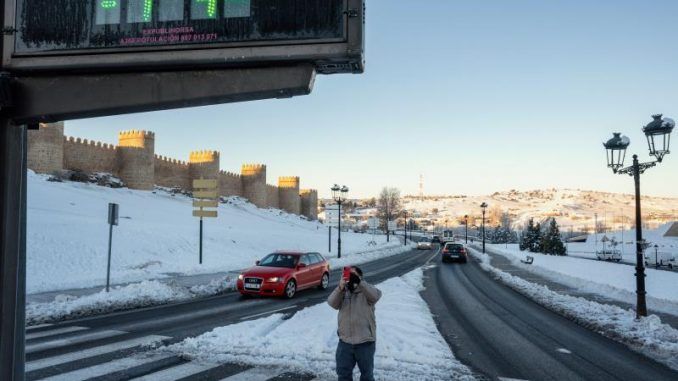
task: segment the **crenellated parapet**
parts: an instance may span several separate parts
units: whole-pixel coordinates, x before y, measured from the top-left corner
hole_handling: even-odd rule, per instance
[[[131,189],[152,190],[154,186],[155,176],[154,172],[155,162],[155,154],[154,149],[155,133],[147,131],[132,130],[120,132],[118,137],[119,141],[118,148],[118,158],[119,164],[117,174]]]
[[[243,164],[241,168],[242,186],[242,196],[248,199],[252,203],[258,207],[263,208],[267,207],[266,166],[261,164]]]
[[[191,181],[198,179],[218,179],[219,175],[220,161],[220,153],[216,151],[206,150],[199,151],[191,151],[189,157],[189,176]]]
[[[311,189],[303,189],[300,191],[301,205],[301,215],[306,216],[310,220],[317,220],[318,212],[318,194],[317,190]]]
[[[268,184],[266,185],[267,189],[267,206],[270,208],[280,209],[279,196],[279,188],[276,186],[270,185]]]
[[[172,188],[177,187],[184,189],[190,189],[189,166],[187,162],[171,158],[165,156],[155,155],[154,160],[154,174],[155,184],[161,186]]]
[[[278,178],[278,183],[279,205],[280,209],[284,210],[290,213],[296,214],[300,214],[301,210],[301,199],[299,194],[300,190],[300,181],[299,177],[293,176],[286,176]]]
[[[63,169],[64,141],[64,126],[63,122],[48,124],[40,124],[38,130],[28,130],[28,150],[27,154],[28,162],[28,167],[38,173],[49,173]]]
[[[234,196],[243,196],[242,185],[242,177],[238,174],[222,170],[219,174],[220,195],[225,197]]]

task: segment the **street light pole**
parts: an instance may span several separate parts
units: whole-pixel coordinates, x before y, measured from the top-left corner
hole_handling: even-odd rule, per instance
[[[647,315],[644,260],[643,253],[645,246],[642,235],[642,226],[640,180],[640,175],[650,168],[662,162],[664,156],[669,153],[670,135],[676,123],[668,118],[662,119],[662,114],[652,115],[653,120],[642,129],[647,138],[650,155],[655,157],[657,161],[640,163],[637,155],[633,155],[633,166],[622,168],[627,149],[631,141],[620,133],[614,133],[612,138],[604,144],[607,154],[608,167],[612,169],[614,173],[631,175],[634,179],[635,191],[636,243],[636,285],[637,300],[636,319]]]
[[[658,266],[658,245],[656,244],[654,245],[655,251],[655,267],[657,270]]]
[[[407,212],[405,209],[404,226],[404,245],[407,246]]]
[[[342,250],[341,241],[341,222],[342,218],[341,209],[342,203],[347,199],[347,195],[349,190],[346,186],[339,187],[336,183],[331,189],[333,195],[333,199],[334,199],[338,206],[338,230],[337,253],[337,258],[341,258],[341,248]]]
[[[489,206],[484,202],[480,205],[482,209],[482,252],[485,253],[486,251],[485,226],[485,220],[486,208]]]
[[[342,200],[340,199],[337,201],[338,205],[338,212],[339,216],[338,223],[338,242],[337,247],[338,257],[336,258],[341,258],[341,210]]]
[[[466,215],[464,216],[465,222],[465,243],[468,244],[468,215]]]

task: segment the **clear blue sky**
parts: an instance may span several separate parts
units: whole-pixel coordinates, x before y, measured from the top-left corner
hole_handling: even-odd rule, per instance
[[[678,119],[678,1],[580,0],[505,0],[427,1],[369,0],[367,18],[367,72],[362,75],[319,76],[312,95],[290,99],[253,102],[67,122],[66,134],[115,143],[119,129],[144,129],[156,131],[156,153],[186,160],[191,149],[219,149],[222,169],[238,171],[242,162],[260,162],[268,165],[268,183],[276,183],[279,175],[300,175],[303,187],[317,188],[324,197],[332,183],[348,184],[352,196],[365,197],[377,194],[382,186],[394,186],[409,194],[418,192],[419,174],[423,174],[426,194],[485,194],[500,190],[560,187],[633,192],[632,179],[612,174],[605,166],[605,155],[601,143],[617,130],[631,137],[631,150],[647,160],[647,148],[640,128],[657,112]],[[647,171],[642,180],[644,194],[678,196],[678,132],[674,132],[674,151],[661,166]]]

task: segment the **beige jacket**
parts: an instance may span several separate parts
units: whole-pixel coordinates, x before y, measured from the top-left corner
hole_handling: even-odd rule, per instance
[[[363,280],[353,294],[346,287],[343,292],[337,287],[328,298],[328,304],[334,309],[339,310],[338,317],[338,335],[341,341],[354,345],[363,343],[376,341],[376,330],[375,305],[382,295],[381,291]]]

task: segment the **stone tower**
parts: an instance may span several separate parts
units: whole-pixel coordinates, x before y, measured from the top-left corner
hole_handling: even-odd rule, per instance
[[[317,220],[318,210],[318,197],[317,190],[309,189],[305,189],[300,191],[301,203],[301,215],[305,216],[310,220]]]
[[[154,188],[154,132],[134,131],[119,132],[118,159],[118,175],[130,189],[151,190]]]
[[[243,164],[241,169],[243,197],[247,198],[252,203],[258,207],[263,208],[267,207],[266,165],[256,164]]]
[[[299,177],[279,177],[278,183],[279,197],[279,205],[281,209],[294,214],[300,214],[301,210],[300,185],[300,181]]]
[[[49,124],[39,124],[39,130],[28,130],[28,167],[38,173],[49,173],[63,169],[64,155],[64,122]]]
[[[206,179],[212,179],[219,180],[220,153],[216,151],[192,151],[189,156],[189,175],[191,182],[190,186],[192,189],[192,180],[203,178]]]

